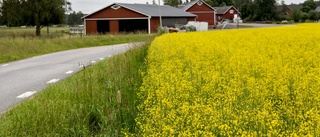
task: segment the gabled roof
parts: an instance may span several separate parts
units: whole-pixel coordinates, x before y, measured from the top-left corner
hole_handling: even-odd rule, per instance
[[[320,6],[317,6],[316,11],[319,12],[320,12]]]
[[[298,9],[302,9],[303,6],[300,4],[299,5],[295,4],[291,4],[286,6],[291,10]]]
[[[136,12],[149,17],[159,17],[160,15],[159,9],[159,5],[143,4],[137,4],[119,3],[116,3],[112,4],[99,10],[88,15],[83,17],[84,18],[85,18],[103,10],[114,5],[118,5],[125,8]],[[163,17],[195,17],[198,16],[184,11],[180,9],[175,8],[167,5],[160,5],[161,15]]]
[[[205,2],[206,1],[200,0],[196,0],[191,2],[190,2],[184,5],[178,5],[178,9],[179,8],[185,11],[186,11],[194,5],[200,1],[204,4],[205,4],[209,7],[213,9],[215,11],[217,11]]]
[[[230,9],[233,7],[238,13],[240,13],[235,7],[231,6],[225,6],[221,7],[213,7],[215,10],[216,8],[217,14],[224,14]]]

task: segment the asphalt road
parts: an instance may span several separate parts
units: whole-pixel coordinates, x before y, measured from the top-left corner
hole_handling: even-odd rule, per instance
[[[82,65],[87,66],[99,61],[105,59],[114,55],[120,53],[124,52],[135,46],[139,45],[139,42],[134,44],[122,44],[109,46],[105,46],[64,51],[35,57],[17,61],[3,64],[0,64],[0,114],[5,112],[8,109],[25,99],[31,97],[45,88],[49,85],[57,82],[70,76],[83,69]]]

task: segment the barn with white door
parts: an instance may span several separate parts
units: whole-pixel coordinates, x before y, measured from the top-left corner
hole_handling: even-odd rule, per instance
[[[141,31],[149,33],[157,32],[157,29],[160,25],[160,16],[161,14],[162,22],[163,26],[173,27],[176,24],[187,24],[188,21],[194,21],[197,16],[195,15],[173,7],[165,5],[161,5],[159,10],[159,5],[141,4],[131,4],[119,3],[115,3],[93,13],[83,17],[85,24],[85,34],[100,34],[109,33],[130,32],[134,32]]]

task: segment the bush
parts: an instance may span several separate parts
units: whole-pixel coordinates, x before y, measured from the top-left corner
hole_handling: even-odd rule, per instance
[[[168,29],[165,27],[159,26],[157,29],[157,33],[160,35],[166,33],[168,33]]]

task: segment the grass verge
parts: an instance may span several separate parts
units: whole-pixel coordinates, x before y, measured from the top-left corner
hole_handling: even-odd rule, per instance
[[[10,110],[0,117],[0,136],[123,136],[122,130],[133,133],[136,131],[134,119],[137,111],[136,105],[140,103],[137,100],[136,92],[142,84],[141,71],[145,71],[144,63],[147,52],[147,46],[142,46],[132,49],[127,52],[113,57],[88,68],[65,80],[55,85],[51,86],[31,99],[24,102]]]
[[[66,50],[80,48],[98,46],[116,44],[132,42],[136,42],[145,41],[155,36],[154,35],[144,34],[123,34],[119,35],[108,35],[86,36],[81,37],[79,36],[74,36],[54,37],[50,38],[46,37],[30,37],[26,38],[20,37],[14,39],[9,37],[0,38],[0,63],[8,62],[25,58],[39,55],[49,53]]]

